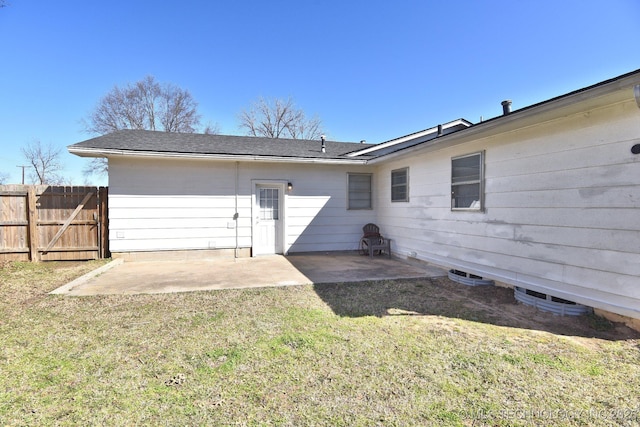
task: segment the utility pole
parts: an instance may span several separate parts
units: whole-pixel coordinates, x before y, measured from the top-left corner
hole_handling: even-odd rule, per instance
[[[25,168],[29,167],[29,165],[19,165],[16,167],[22,168],[22,185],[24,185],[25,181]]]

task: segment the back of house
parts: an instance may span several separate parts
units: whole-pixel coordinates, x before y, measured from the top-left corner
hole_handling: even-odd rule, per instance
[[[374,145],[320,141],[300,141],[214,135],[173,134],[143,131],[121,131],[72,145],[68,151],[81,156],[109,158],[109,186],[110,248],[114,256],[137,258],[160,253],[184,256],[218,253],[240,256],[295,252],[357,250],[363,224],[375,222],[392,242],[393,255],[432,263],[640,320],[640,74],[640,70],[533,105],[512,111],[508,102],[501,116],[475,124],[461,119]]]

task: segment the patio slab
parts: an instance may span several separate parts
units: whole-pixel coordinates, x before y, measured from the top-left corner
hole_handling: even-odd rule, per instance
[[[176,261],[123,262],[119,259],[99,271],[84,276],[52,292],[58,294],[81,296],[86,295],[130,294],[144,294],[282,286],[327,283],[367,281],[393,279],[447,276],[445,270],[426,264],[413,264],[402,260],[379,257],[370,258],[354,252],[331,252],[327,253],[299,254],[287,256],[277,255],[248,258],[213,258],[209,260]]]

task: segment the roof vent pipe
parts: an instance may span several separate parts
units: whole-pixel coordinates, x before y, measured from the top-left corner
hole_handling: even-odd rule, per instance
[[[362,139],[364,140],[360,140],[360,144],[365,144],[366,142],[366,140]]]
[[[437,127],[437,137],[442,136],[443,134],[443,128],[442,124],[439,124]]]
[[[325,135],[321,135],[321,144],[322,142],[321,149],[322,153],[326,153],[325,139]]]
[[[510,100],[505,100],[501,102],[501,104],[503,108],[503,115],[507,115],[511,113],[511,107],[512,101]]]

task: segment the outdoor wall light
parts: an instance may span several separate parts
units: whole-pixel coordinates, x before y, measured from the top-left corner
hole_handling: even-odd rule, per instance
[[[289,181],[287,185],[288,191],[291,191],[293,187],[292,183],[290,182]]]

